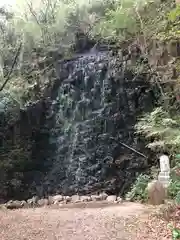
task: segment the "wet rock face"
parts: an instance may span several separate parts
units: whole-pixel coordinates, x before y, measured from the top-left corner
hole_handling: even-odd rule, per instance
[[[56,62],[56,72],[57,78],[52,87],[48,88],[44,98],[27,106],[23,109],[16,111],[12,117],[1,112],[0,129],[1,140],[0,147],[1,152],[0,181],[0,198],[5,199],[27,199],[35,195],[43,199],[51,195],[89,195],[99,196],[98,193],[103,191],[110,195],[121,195],[127,190],[138,174],[148,167],[144,158],[124,147],[121,142],[126,144],[144,153],[144,144],[134,135],[134,127],[138,115],[151,109],[154,102],[147,72],[142,66],[138,73],[132,68],[133,64],[127,58],[128,52],[111,54],[107,51],[101,52],[96,48],[82,56],[78,55],[69,60]],[[36,203],[32,198],[31,205]]]
[[[137,138],[134,133],[134,125],[139,114],[150,109],[153,105],[151,92],[148,80],[148,75],[144,73],[134,74],[132,70],[127,65],[123,58],[116,56],[111,56],[107,53],[99,53],[92,55],[85,55],[71,61],[61,62],[57,65],[57,71],[61,83],[59,87],[55,89],[53,94],[54,98],[51,107],[51,114],[54,124],[50,133],[49,148],[53,149],[49,163],[50,168],[46,176],[43,181],[43,190],[45,194],[50,194],[54,191],[65,194],[84,194],[96,192],[99,190],[104,190],[110,194],[120,192],[120,194],[124,193],[133,181],[137,174],[147,167],[145,159],[129,150],[120,144],[122,142],[138,150],[142,150],[141,142]]]
[[[4,202],[4,200],[13,199],[26,199],[32,197],[33,194],[35,194],[30,187],[34,179],[37,181],[42,179],[42,172],[46,170],[44,160],[47,155],[44,150],[48,148],[47,143],[49,147],[49,132],[48,127],[46,130],[46,103],[43,99],[36,102],[30,103],[22,109],[17,106],[11,102],[7,103],[8,108],[6,107],[3,112],[0,109],[0,133],[1,137],[0,144],[0,157],[1,161],[0,168],[0,202]],[[3,98],[1,97],[0,101],[2,105]]]

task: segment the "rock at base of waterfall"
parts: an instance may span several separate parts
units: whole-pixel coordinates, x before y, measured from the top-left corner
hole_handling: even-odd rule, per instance
[[[18,209],[23,207],[23,203],[22,202],[17,200],[15,201],[11,201],[13,200],[9,201],[6,205],[6,208],[9,209]]]
[[[102,201],[107,199],[108,196],[109,195],[104,192],[100,193],[99,195]]]
[[[28,203],[24,200],[22,200],[21,203],[22,206],[26,208],[27,206],[28,208]]]
[[[49,200],[47,199],[40,199],[39,201],[38,199],[38,203],[37,201],[38,206],[45,206],[49,205]]]
[[[71,201],[74,203],[76,203],[80,202],[80,196],[78,195],[74,195],[71,197]]]
[[[159,205],[164,203],[166,196],[166,190],[162,183],[158,180],[153,180],[152,182],[148,183],[147,189],[148,197],[148,203],[152,205]]]
[[[91,201],[91,197],[89,196],[81,196],[80,199],[81,202],[87,202]]]
[[[48,200],[50,205],[53,204],[53,197],[52,196],[48,196]]]
[[[64,198],[66,202],[67,203],[71,202],[72,198],[73,197],[67,196],[64,197]]]
[[[101,201],[101,196],[99,195],[91,195],[92,202],[93,201]]]
[[[55,204],[56,203],[58,203],[64,200],[63,196],[61,195],[56,195],[51,197],[51,202]]]
[[[31,206],[35,206],[37,203],[39,199],[37,196],[36,196],[32,197],[32,198],[27,200],[28,205]]]
[[[122,203],[123,201],[124,200],[120,197],[117,197],[116,203],[117,202],[118,203]]]
[[[115,195],[112,195],[108,196],[106,200],[109,202],[113,202],[117,201],[117,196]]]

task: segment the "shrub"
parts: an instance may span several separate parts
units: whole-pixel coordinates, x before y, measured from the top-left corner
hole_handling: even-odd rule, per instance
[[[174,158],[174,161],[172,163],[171,176],[170,183],[168,187],[168,196],[172,199],[174,199],[177,204],[180,204],[180,157],[178,153]]]
[[[150,178],[150,176],[144,174],[140,174],[136,180],[130,191],[130,192],[127,193],[126,196],[127,199],[137,201],[141,201],[139,200],[146,201],[147,199],[147,190],[146,190],[148,182],[149,182]]]
[[[144,136],[151,142],[149,143],[148,143],[147,147],[154,151],[167,151],[171,153],[172,154],[179,152],[180,148],[180,128],[179,130],[180,122],[177,115],[172,116],[174,115],[172,115],[161,107],[159,107],[150,113],[145,114],[144,116],[140,118],[138,123],[136,125],[137,134],[140,134]]]

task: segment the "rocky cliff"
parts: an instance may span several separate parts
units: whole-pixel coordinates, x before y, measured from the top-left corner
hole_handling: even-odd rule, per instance
[[[145,152],[144,143],[135,134],[134,126],[139,115],[146,111],[151,110],[156,100],[150,81],[151,76],[148,70],[148,61],[142,58],[138,49],[133,52],[119,50],[113,51],[102,51],[94,47],[91,50],[67,60],[57,60],[53,63],[56,70],[56,77],[50,90],[46,91],[45,96],[37,102],[28,106],[23,110],[19,111],[13,122],[1,121],[1,133],[4,137],[1,146],[1,168],[0,181],[2,198],[26,198],[34,194],[42,196],[54,193],[72,194],[77,193],[86,194],[105,190],[108,194],[118,193],[123,194],[130,186],[138,174],[148,168],[148,160],[122,145],[124,143],[134,149]]]

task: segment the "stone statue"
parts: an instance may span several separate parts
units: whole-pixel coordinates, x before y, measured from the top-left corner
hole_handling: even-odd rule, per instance
[[[161,156],[160,157],[160,166],[161,172],[163,172],[170,171],[170,167],[169,158],[167,155],[163,155]]]
[[[169,184],[170,178],[170,165],[169,158],[168,156],[164,154],[165,155],[160,156],[160,172],[158,176],[158,180],[162,183],[165,188],[167,188]]]

